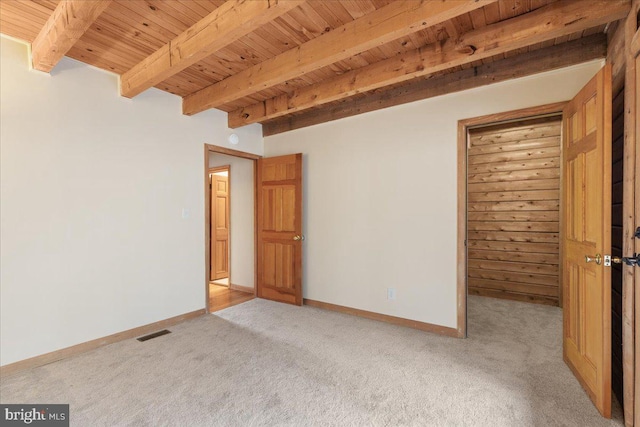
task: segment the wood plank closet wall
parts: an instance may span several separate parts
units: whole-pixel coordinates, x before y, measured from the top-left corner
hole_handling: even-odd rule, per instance
[[[468,147],[468,294],[489,296],[554,305],[559,305],[559,215],[561,124],[559,116],[486,127],[470,131]]]

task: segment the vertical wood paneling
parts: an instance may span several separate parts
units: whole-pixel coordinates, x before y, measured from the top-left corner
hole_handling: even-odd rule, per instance
[[[561,123],[559,117],[554,117],[500,125],[471,130],[469,134],[468,161],[468,225],[468,281],[469,293],[554,305],[559,305],[559,217],[560,135]]]

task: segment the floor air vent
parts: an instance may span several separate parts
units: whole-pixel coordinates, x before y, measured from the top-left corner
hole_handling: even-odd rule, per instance
[[[137,338],[138,341],[142,342],[155,338],[165,335],[169,334],[172,332],[170,331],[165,329],[142,337]]]

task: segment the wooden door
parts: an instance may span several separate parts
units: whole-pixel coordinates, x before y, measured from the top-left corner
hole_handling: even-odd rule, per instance
[[[563,116],[563,253],[562,257],[564,301],[563,350],[564,358],[602,415],[606,417],[611,417],[611,269],[605,267],[603,257],[611,251],[611,68],[608,64],[596,75],[564,109]]]
[[[257,163],[257,249],[257,293],[258,297],[302,306],[302,247],[304,238],[302,234],[302,154],[294,154],[280,157],[259,159]]]
[[[216,280],[229,277],[229,245],[230,241],[229,234],[229,204],[230,206],[229,181],[228,176],[217,175],[213,173],[211,183],[211,251],[211,269],[210,274],[211,280]]]

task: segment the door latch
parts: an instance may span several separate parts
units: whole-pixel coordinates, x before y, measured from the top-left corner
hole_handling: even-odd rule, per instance
[[[625,264],[629,266],[640,266],[640,254],[634,254],[634,257],[620,257],[608,255],[604,255],[604,266],[609,268],[612,264]]]

